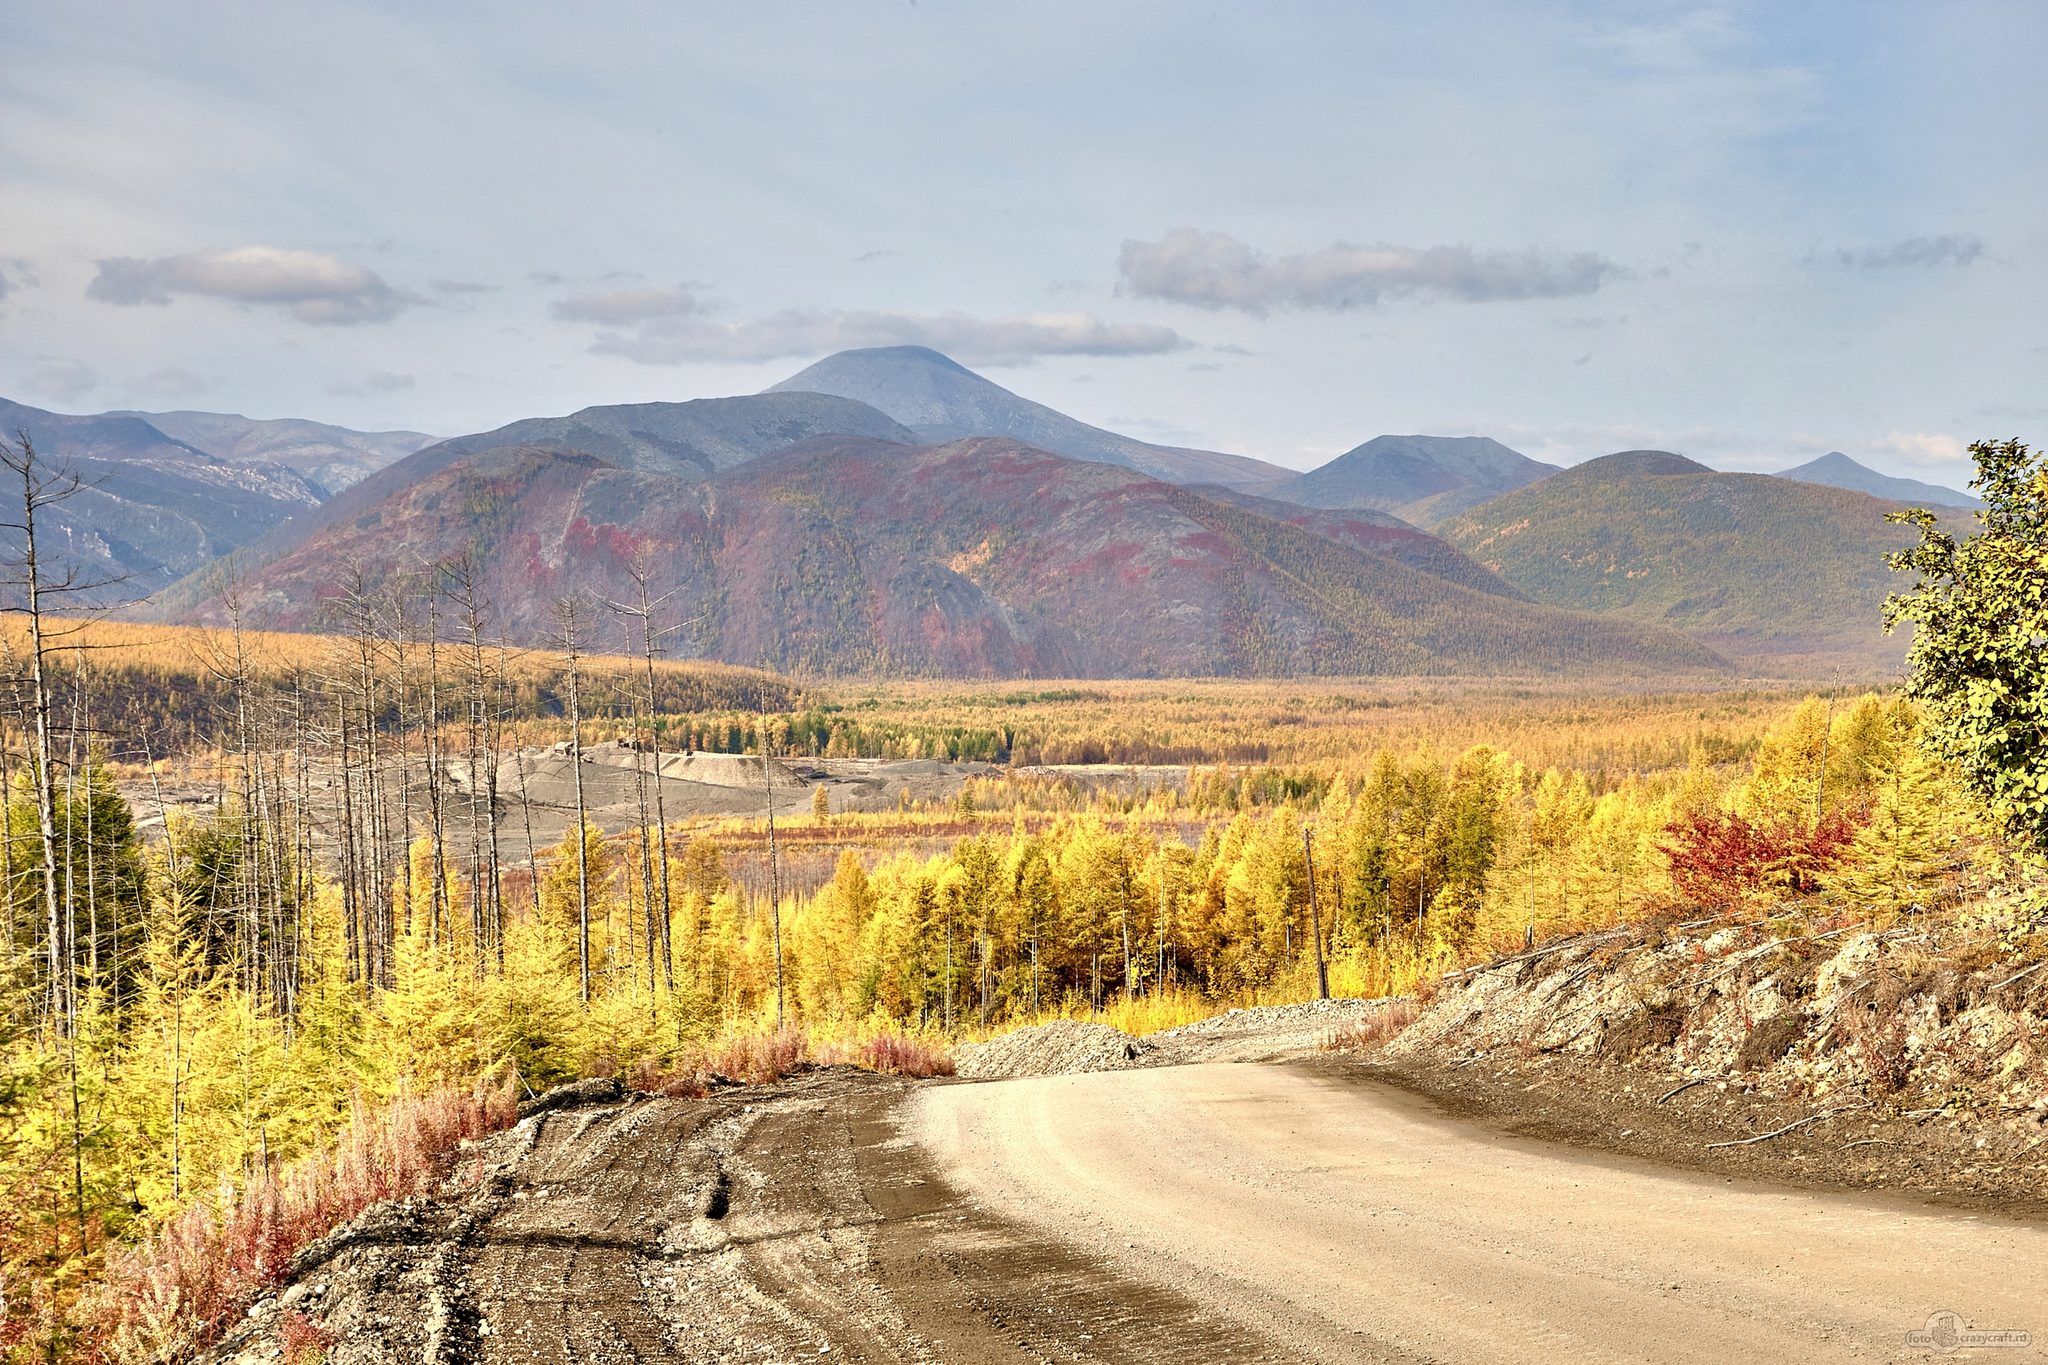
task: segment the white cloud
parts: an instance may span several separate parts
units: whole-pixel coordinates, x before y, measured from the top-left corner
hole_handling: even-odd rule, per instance
[[[45,357],[24,375],[23,384],[32,391],[61,402],[74,402],[97,387],[101,378],[95,368],[83,361],[57,357]]]
[[[358,380],[350,381],[337,381],[327,386],[327,393],[337,396],[362,396],[408,390],[416,387],[416,379],[412,374],[386,371],[371,371]]]
[[[428,285],[437,292],[446,295],[462,296],[495,291],[498,286],[474,282],[448,279],[431,279]]]
[[[1845,249],[1838,252],[1838,259],[1844,264],[1866,269],[1929,268],[1944,266],[1966,266],[1980,257],[1985,251],[1984,243],[1972,235],[1947,235],[1906,239],[1886,248],[1855,252]]]
[[[393,288],[367,267],[330,254],[257,246],[233,249],[154,258],[119,257],[97,260],[98,273],[87,288],[87,297],[115,305],[169,304],[174,295],[201,295],[247,304],[284,307],[299,321],[312,325],[350,325],[387,320],[421,299]]]
[[[1871,444],[1869,449],[1918,466],[1934,466],[1953,465],[1968,460],[1968,443],[1957,436],[1937,433],[1916,433],[1895,430]]]
[[[617,326],[629,326],[655,319],[691,316],[703,310],[705,305],[689,284],[672,289],[653,287],[576,296],[556,302],[550,309],[551,316],[562,321],[585,321]]]
[[[218,387],[218,381],[190,370],[177,367],[163,367],[129,381],[127,388],[154,398],[169,399],[181,399],[196,396]]]
[[[925,315],[872,311],[820,312],[791,310],[764,318],[726,324],[701,321],[687,315],[648,317],[633,333],[604,333],[591,348],[597,353],[619,355],[646,364],[673,364],[691,361],[755,362],[869,347],[919,345],[938,350],[965,363],[995,366],[1026,364],[1043,355],[1117,356],[1168,353],[1192,345],[1171,328],[1156,325],[1107,323],[1087,313],[1042,313],[987,320],[957,313]]]
[[[1124,241],[1118,262],[1124,288],[1134,295],[1217,309],[1230,308],[1261,314],[1275,307],[1339,310],[1374,306],[1386,298],[1417,296],[1480,302],[1591,294],[1620,267],[1593,253],[1554,254],[1532,250],[1479,252],[1463,245],[1416,248],[1382,244],[1360,247],[1342,242],[1317,252],[1272,258],[1229,235],[1180,228],[1156,242]]]

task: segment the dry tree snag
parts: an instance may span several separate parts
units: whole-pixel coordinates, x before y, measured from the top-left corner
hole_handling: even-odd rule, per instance
[[[637,590],[633,603],[606,602],[614,613],[639,621],[646,683],[645,696],[632,701],[641,862],[649,960],[648,973],[651,999],[655,989],[655,948],[658,941],[662,978],[671,999],[674,993],[667,827],[662,782],[658,700],[654,663],[657,632],[653,624],[654,614],[674,599],[673,591],[654,598],[650,585],[653,544],[642,542],[627,568]],[[646,706],[654,801],[653,822],[649,820],[647,805],[646,761],[639,746],[640,701]]]
[[[568,670],[568,698],[571,730],[570,753],[576,804],[575,850],[578,884],[578,930],[580,997],[583,1004],[589,1005],[591,972],[589,872],[587,854],[587,812],[582,768],[580,678],[580,664],[588,607],[574,594],[557,599],[553,612],[557,625],[557,643]]]
[[[34,723],[31,760],[41,855],[48,974],[47,989],[39,994],[52,1035],[66,1040],[71,1104],[71,1149],[80,1254],[88,1250],[77,1052],[78,998],[75,927],[60,902],[57,870],[54,759],[51,711],[50,655],[84,627],[76,624],[50,631],[44,617],[50,610],[90,607],[97,594],[124,581],[120,576],[95,579],[68,563],[54,572],[38,540],[38,519],[84,490],[84,479],[69,469],[51,469],[38,458],[31,435],[23,428],[12,443],[0,439],[0,468],[19,481],[21,521],[0,523],[0,532],[11,532],[16,539],[11,557],[0,561],[0,588],[8,592],[0,610],[25,617],[29,627],[30,698]],[[72,841],[67,803],[67,859]]]

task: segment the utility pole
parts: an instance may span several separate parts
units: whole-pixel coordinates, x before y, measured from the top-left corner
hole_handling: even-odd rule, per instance
[[[1309,901],[1312,919],[1312,934],[1315,946],[1315,955],[1320,999],[1326,1000],[1330,998],[1327,964],[1323,951],[1316,890],[1312,843],[1312,830],[1304,828],[1303,833],[1305,857],[1307,866]]]

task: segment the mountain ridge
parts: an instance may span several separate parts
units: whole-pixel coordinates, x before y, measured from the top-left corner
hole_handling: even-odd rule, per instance
[[[112,409],[106,416],[138,418],[168,436],[223,459],[238,462],[264,461],[293,469],[330,496],[382,468],[440,439],[429,434],[403,430],[365,432],[299,418],[253,419],[241,415],[190,410],[157,412]]]
[[[1906,639],[1882,635],[1880,611],[1884,598],[1901,583],[1884,565],[1884,554],[1914,543],[1916,531],[1883,520],[1902,505],[1857,492],[1759,474],[1718,472],[1671,452],[1631,451],[1594,459],[1463,512],[1439,527],[1444,538],[1544,603],[1675,627],[1731,657],[1894,666],[1903,656]]]
[[[1837,450],[1795,468],[1777,472],[1776,477],[1826,486],[1848,489],[1903,503],[1929,503],[1940,506],[1975,509],[1985,506],[1980,499],[1958,490],[1913,479],[1884,475],[1861,464]]]
[[[106,585],[84,597],[96,606],[114,604],[155,591],[261,538],[293,513],[318,506],[322,491],[294,470],[269,461],[225,459],[166,434],[140,418],[125,414],[62,415],[0,398],[0,429],[10,441],[26,432],[50,473],[67,468],[83,480],[79,491],[43,514],[40,547],[51,566]],[[0,538],[12,547],[12,534]]]
[[[592,455],[524,445],[465,455],[319,534],[242,583],[245,625],[305,630],[352,564],[375,574],[467,547],[477,554],[514,639],[543,638],[547,603],[568,590],[603,599],[631,596],[628,567],[644,551],[678,618],[695,621],[678,653],[798,671],[949,676],[1160,676],[1348,673],[1717,672],[1726,666],[1713,652],[1660,627],[1608,621],[1487,593],[1113,465],[1075,461],[995,437],[918,448],[856,437],[820,436],[695,481],[622,469]],[[218,601],[185,614],[194,624],[221,620]]]
[[[1263,495],[1317,508],[1363,508],[1390,512],[1427,530],[1474,505],[1558,473],[1558,467],[1529,459],[1492,438],[1413,435],[1382,435],[1359,445],[1319,467],[1267,488],[1251,490]]]

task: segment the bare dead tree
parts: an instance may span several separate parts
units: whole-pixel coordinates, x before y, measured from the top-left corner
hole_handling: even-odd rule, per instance
[[[579,965],[581,1002],[589,1004],[591,970],[589,873],[585,835],[587,816],[582,766],[580,665],[589,609],[580,597],[570,594],[557,599],[552,612],[557,626],[557,644],[568,669],[568,697],[571,727],[570,754],[574,781],[576,821],[574,842],[578,882]]]
[[[90,605],[98,595],[124,581],[120,575],[93,576],[72,564],[52,564],[43,551],[39,529],[57,509],[87,488],[83,478],[65,467],[53,468],[38,456],[30,433],[22,428],[11,443],[0,440],[0,469],[19,486],[18,520],[0,521],[0,532],[12,533],[11,555],[0,561],[0,611],[25,617],[29,627],[28,658],[29,747],[41,851],[48,975],[46,1002],[51,1025],[68,1037],[75,1017],[76,995],[70,943],[65,937],[57,870],[51,657],[84,628],[80,625],[52,626],[50,612]]]
[[[41,551],[37,523],[87,488],[80,475],[64,467],[52,469],[37,456],[30,432],[20,428],[13,443],[0,441],[0,469],[20,483],[20,522],[0,522],[0,530],[19,536],[14,555],[0,562],[0,587],[8,591],[0,609],[27,618],[30,638],[30,693],[35,725],[33,770],[42,861],[49,972],[48,1021],[56,1035],[69,1041],[67,1052],[72,1105],[71,1145],[80,1252],[86,1251],[88,1234],[83,1190],[82,1143],[77,1047],[77,977],[75,943],[68,918],[60,914],[56,859],[54,748],[51,727],[51,653],[85,628],[76,624],[52,629],[45,613],[91,606],[100,593],[123,582],[121,575],[93,576],[74,564],[51,564]],[[67,854],[73,841],[67,828]]]
[[[652,546],[643,542],[627,569],[636,587],[636,600],[627,604],[608,602],[613,611],[639,621],[646,686],[645,699],[652,756],[655,848],[647,849],[645,799],[641,797],[643,869],[651,863],[658,869],[659,916],[654,913],[654,885],[647,892],[650,931],[658,931],[662,972],[668,995],[673,999],[674,987],[668,832],[663,791],[658,699],[654,662],[659,634],[654,624],[655,617],[676,595],[672,592],[655,598],[650,591]],[[650,933],[650,975],[651,979],[654,935]]]
[[[469,776],[468,791],[471,917],[476,975],[483,976],[485,968],[487,939],[496,946],[502,967],[502,908],[499,843],[496,815],[497,735],[485,649],[486,609],[481,593],[481,571],[473,554],[466,551],[443,562],[440,568],[451,602],[456,607],[466,663],[465,698]]]
[[[430,922],[429,941],[434,943],[436,933],[446,933],[452,943],[453,927],[446,902],[445,833],[441,771],[438,637],[439,633],[439,595],[429,582],[425,595],[428,618],[425,644],[427,649],[427,695],[424,744],[431,845],[430,868],[433,884],[430,900]]]
[[[778,1031],[784,1026],[785,990],[780,915],[779,868],[777,851],[769,735],[765,711],[760,714],[758,732],[764,779],[764,791],[767,797],[767,824],[771,910],[774,945],[774,958],[776,989],[776,1017]]]

